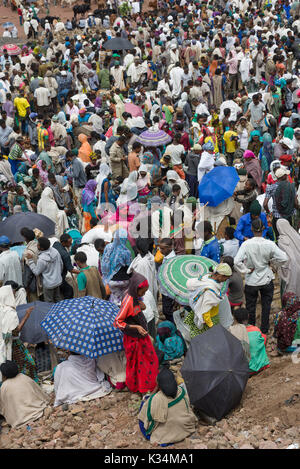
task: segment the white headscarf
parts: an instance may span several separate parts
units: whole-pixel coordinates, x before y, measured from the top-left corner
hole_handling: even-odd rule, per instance
[[[97,184],[98,200],[98,208],[100,207],[101,201],[101,190],[103,181],[107,178],[111,171],[109,167],[106,163],[102,163],[100,166],[99,170],[99,174],[97,176],[96,180]]]
[[[46,187],[43,191],[41,195],[41,198],[37,206],[37,213],[44,215],[51,219],[54,223],[57,223],[58,212],[59,210],[57,205],[54,199],[54,195],[52,190],[50,187]]]
[[[184,92],[181,94],[181,98],[178,102],[178,108],[180,109],[184,109],[184,106],[187,104],[188,96],[186,92]]]
[[[117,201],[117,206],[133,200],[137,197],[137,183],[136,185],[138,175],[137,171],[134,171],[130,173],[128,178],[124,179],[124,180],[121,187],[119,199],[118,197]]]
[[[175,183],[179,185],[181,189],[181,193],[182,197],[184,197],[188,195],[189,191],[189,189],[185,180],[181,179],[177,172],[173,170],[169,170],[168,172],[167,170],[167,177],[168,183],[171,188],[173,187],[173,184],[170,184],[170,180],[175,180]]]
[[[7,360],[11,360],[12,356],[12,340],[11,333],[16,329],[19,324],[19,320],[16,311],[16,304],[15,299],[11,285],[7,285],[0,288],[0,364],[4,363]],[[0,374],[0,379],[2,379],[1,372]]]

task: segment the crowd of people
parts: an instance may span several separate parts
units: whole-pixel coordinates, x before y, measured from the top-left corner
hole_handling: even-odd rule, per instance
[[[249,364],[249,373],[256,374],[271,365],[265,349],[267,340],[276,342],[274,356],[295,350],[300,338],[299,186],[300,140],[300,82],[299,78],[300,40],[300,4],[289,0],[180,1],[158,1],[158,10],[97,18],[90,15],[80,18],[79,24],[41,22],[37,8],[27,9],[29,22],[34,18],[38,26],[33,34],[24,28],[28,39],[17,56],[5,50],[0,58],[0,146],[1,222],[0,229],[0,366],[2,377],[0,392],[0,412],[11,426],[18,426],[41,416],[50,399],[40,388],[34,360],[18,336],[31,312],[30,307],[20,323],[16,311],[18,305],[39,300],[52,303],[88,295],[112,302],[120,309],[113,324],[123,333],[124,351],[100,357],[98,361],[73,353],[57,366],[54,374],[55,406],[102,397],[115,388],[143,394],[144,398],[139,417],[142,434],[153,443],[164,445],[180,441],[195,431],[197,420],[191,408],[183,380],[167,369],[166,362],[184,356],[192,339],[220,323],[240,340]],[[202,256],[213,262],[208,274],[188,279],[189,306],[182,307],[158,285],[158,274],[172,258],[186,255]],[[216,207],[203,202],[199,194],[209,174],[219,167],[233,167],[239,181]],[[7,219],[30,213],[45,215],[54,223],[53,236],[47,236],[36,226],[24,225],[20,232],[23,242],[14,243],[1,229]],[[271,318],[275,279],[279,281],[282,304]],[[119,49],[111,50],[108,43],[112,39],[120,43]]]

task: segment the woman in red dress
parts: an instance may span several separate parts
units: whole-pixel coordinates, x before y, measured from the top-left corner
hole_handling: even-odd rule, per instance
[[[114,322],[115,327],[119,328],[124,334],[123,342],[127,361],[126,368],[126,385],[131,392],[139,392],[141,393],[152,392],[156,386],[156,379],[159,369],[158,359],[154,348],[148,333],[147,322],[143,313],[145,307],[142,298],[148,289],[149,285],[147,280],[141,275],[135,272],[130,281],[128,291],[122,302],[120,311]]]

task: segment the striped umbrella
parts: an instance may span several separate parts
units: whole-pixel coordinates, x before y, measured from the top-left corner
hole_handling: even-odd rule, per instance
[[[189,295],[190,293],[186,286],[187,280],[193,278],[198,278],[209,273],[209,268],[217,265],[215,262],[208,258],[200,256],[190,255],[180,255],[164,262],[160,268],[158,274],[158,278],[163,294],[174,299],[181,305],[189,305]]]
[[[143,132],[137,137],[136,141],[142,144],[143,146],[148,147],[156,147],[164,145],[166,145],[171,142],[172,138],[165,132],[161,130],[157,131],[154,131],[148,130]]]
[[[0,52],[2,55],[5,51],[6,50],[9,56],[17,55],[21,54],[21,48],[14,44],[6,44],[0,47]]]

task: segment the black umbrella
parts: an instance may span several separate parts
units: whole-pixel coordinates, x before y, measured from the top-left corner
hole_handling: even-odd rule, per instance
[[[25,324],[22,329],[20,336],[20,338],[23,342],[27,342],[31,344],[35,344],[47,341],[48,337],[44,329],[40,325],[43,319],[47,316],[48,312],[53,305],[53,303],[42,302],[40,301],[36,301],[31,303],[21,305],[16,308],[19,320],[20,322],[25,315],[28,308],[33,307],[34,308]]]
[[[51,236],[55,234],[55,223],[49,218],[43,215],[32,212],[22,212],[8,217],[4,222],[0,222],[0,236],[4,235],[7,236],[12,244],[25,241],[20,234],[20,230],[24,227],[31,229],[37,228],[43,232],[44,236]]]
[[[187,389],[191,403],[195,408],[218,420],[222,419],[225,415],[238,405],[242,397],[249,375],[249,367],[240,341],[220,325],[217,325],[194,338],[192,340],[181,370]]]
[[[111,50],[129,50],[134,49],[134,45],[127,39],[116,37],[118,38],[114,38],[107,41],[103,44],[104,49]]]

